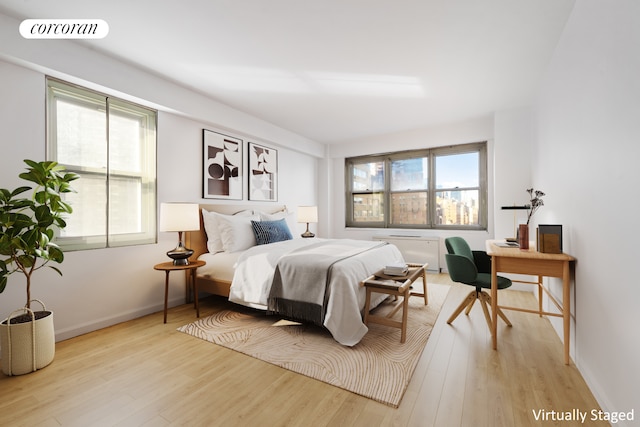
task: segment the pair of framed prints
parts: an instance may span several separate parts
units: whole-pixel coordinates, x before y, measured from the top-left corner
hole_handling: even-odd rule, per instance
[[[232,200],[244,200],[244,169],[245,161],[243,157],[244,145],[243,140],[204,129],[203,134],[203,198],[225,199]],[[278,165],[277,150],[252,142],[247,142],[247,162],[248,200],[257,201],[277,201],[278,196],[277,185]]]

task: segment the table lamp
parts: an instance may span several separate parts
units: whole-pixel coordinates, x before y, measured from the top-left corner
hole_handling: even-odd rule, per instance
[[[518,232],[517,221],[516,212],[514,211],[521,210],[527,210],[531,207],[529,205],[525,205],[519,206],[514,205],[512,206],[502,206],[501,209],[504,210],[513,210],[514,212],[514,235],[515,237],[506,238],[506,241],[513,242],[517,242],[518,240]]]
[[[302,223],[306,223],[306,231],[300,235],[304,238],[311,238],[315,236],[309,229],[309,223],[317,223],[318,219],[317,206],[298,206],[298,222]]]
[[[182,237],[182,233],[186,231],[200,230],[199,208],[197,204],[189,203],[161,203],[160,220],[160,232],[178,232],[179,239],[178,244],[175,248],[167,252],[167,256],[173,259],[173,265],[189,265],[188,258],[193,254],[193,250],[185,248]]]

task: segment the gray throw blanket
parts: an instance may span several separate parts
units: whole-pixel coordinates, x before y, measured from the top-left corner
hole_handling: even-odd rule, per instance
[[[268,300],[268,311],[290,318],[323,326],[327,303],[330,292],[329,286],[333,266],[341,261],[377,247],[388,244],[384,242],[342,239],[319,242],[296,250],[282,257],[277,264]]]

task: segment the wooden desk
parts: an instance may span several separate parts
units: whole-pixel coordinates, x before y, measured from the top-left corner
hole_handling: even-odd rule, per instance
[[[568,254],[557,254],[541,253],[531,246],[526,250],[515,248],[508,248],[497,246],[498,240],[488,240],[486,244],[486,251],[492,258],[492,285],[491,289],[492,309],[492,323],[491,328],[493,348],[497,349],[498,298],[497,277],[498,272],[531,275],[539,277],[537,282],[523,282],[537,284],[539,305],[537,310],[533,310],[515,307],[499,306],[502,310],[506,309],[559,317],[563,317],[564,337],[564,364],[570,364],[570,280],[571,276],[570,263],[576,259]],[[563,288],[562,305],[543,285],[542,280],[544,276],[561,278],[563,282]],[[544,290],[557,308],[561,313],[554,313],[543,311],[542,306],[542,294]]]
[[[187,275],[187,289],[193,289],[194,301],[194,306],[196,310],[197,317],[200,318],[196,276],[196,269],[207,264],[203,261],[197,260],[196,261],[192,261],[187,265],[174,265],[172,261],[161,263],[154,266],[155,270],[165,271],[165,285],[164,308],[164,323],[168,322],[167,321],[168,292],[169,280],[169,273],[172,271],[188,271],[192,274]]]

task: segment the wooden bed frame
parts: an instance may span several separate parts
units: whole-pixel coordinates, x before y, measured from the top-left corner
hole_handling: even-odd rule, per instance
[[[202,213],[202,209],[223,214],[230,215],[246,210],[250,210],[271,213],[281,212],[286,209],[286,206],[280,205],[239,205],[217,204],[200,204],[200,230],[185,233],[185,246],[193,250],[194,252],[189,261],[195,261],[202,254],[208,252],[207,245],[207,238],[204,227]],[[196,271],[196,283],[198,291],[228,297],[229,295],[231,282],[224,280],[215,280],[197,275]],[[191,301],[191,289],[187,289],[187,302]]]

